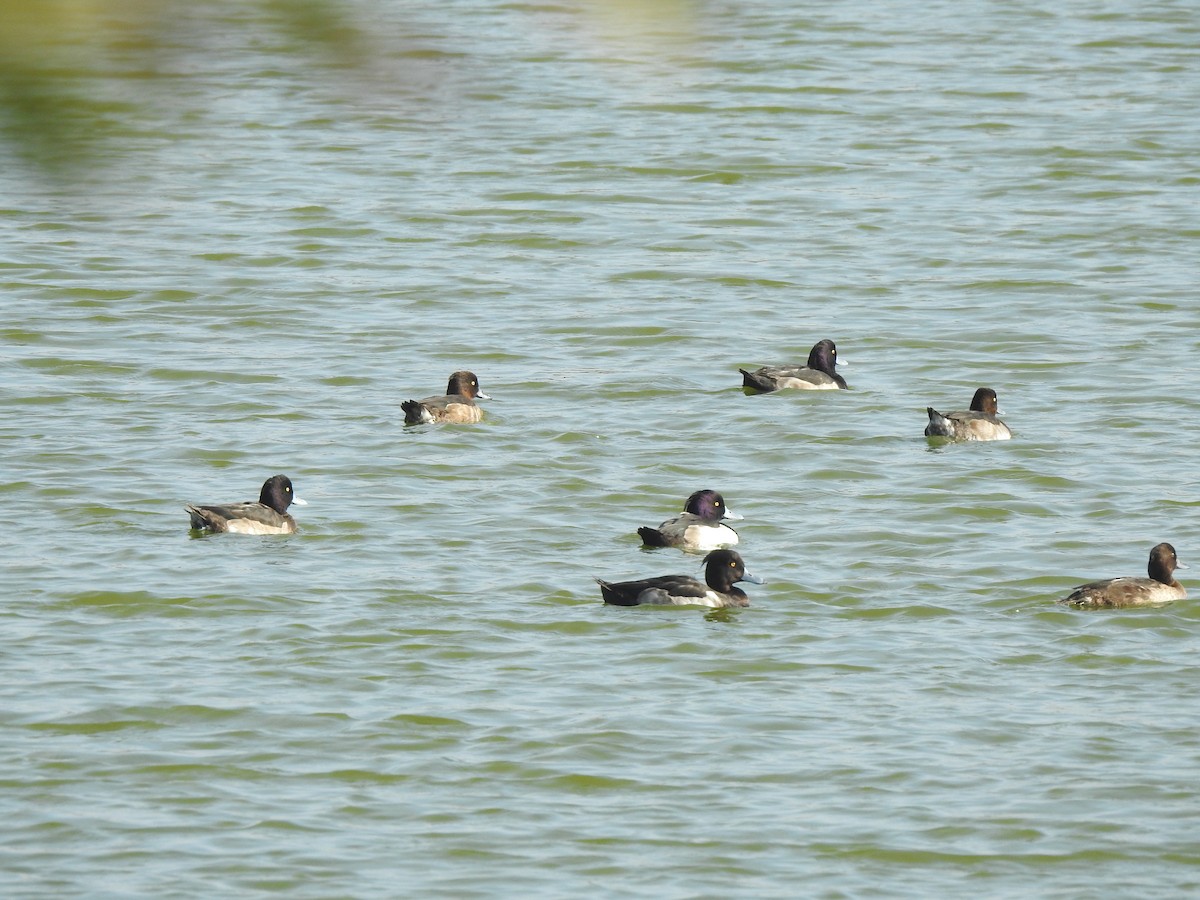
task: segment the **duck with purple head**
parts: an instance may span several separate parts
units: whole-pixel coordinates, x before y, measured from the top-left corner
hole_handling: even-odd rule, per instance
[[[739,520],[743,517],[729,509],[722,495],[714,490],[707,489],[694,492],[688,498],[682,513],[663,522],[656,528],[643,526],[638,528],[638,533],[647,547],[677,547],[685,550],[706,551],[738,544],[739,538],[736,531],[724,523],[725,520]]]

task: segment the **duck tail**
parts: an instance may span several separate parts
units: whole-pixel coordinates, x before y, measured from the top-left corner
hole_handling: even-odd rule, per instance
[[[407,400],[402,402],[401,407],[405,416],[405,424],[410,425],[423,424],[432,422],[432,418],[428,414],[421,403],[415,400]]]
[[[738,369],[743,377],[743,387],[765,392],[774,391],[774,386],[755,374],[744,369]]]
[[[658,529],[647,527],[639,527],[637,531],[642,540],[644,545],[654,547],[664,547],[669,545],[664,536]]]
[[[189,504],[183,508],[189,513],[190,523],[190,527],[197,530],[205,528],[205,522],[201,515],[199,510]]]
[[[600,587],[603,600],[606,604],[622,606],[635,606],[639,605],[636,596],[630,596],[619,589],[622,585],[615,585],[596,577],[595,580]]]
[[[190,519],[190,529],[195,530],[220,531],[224,530],[221,519],[208,513],[204,508],[188,505],[183,508],[188,512]]]
[[[927,407],[927,411],[929,423],[926,427],[924,432],[926,436],[953,436],[953,425],[951,421],[931,407]]]

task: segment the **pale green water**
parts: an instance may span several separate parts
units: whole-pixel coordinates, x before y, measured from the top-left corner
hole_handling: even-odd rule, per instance
[[[355,88],[231,20],[222,46],[190,48],[183,78],[164,95],[129,73],[115,47],[104,96],[153,99],[128,108],[122,156],[68,185],[11,162],[0,167],[2,611],[3,895],[14,897],[566,897],[1183,897],[1200,887],[1198,606],[1090,615],[1057,609],[1052,601],[1085,579],[1142,573],[1150,546],[1166,539],[1196,568],[1200,220],[1200,26],[1192,4],[717,4],[650,21],[639,39],[568,6],[468,2],[395,10],[361,3],[382,48],[372,82]],[[604,608],[593,580],[699,569],[698,557],[640,550],[634,529],[674,514],[690,491],[713,486],[743,515],[741,552],[767,583],[735,614]],[[302,533],[290,538],[189,538],[183,503],[249,498],[277,470],[297,481]],[[799,359],[822,336],[839,342],[852,392],[744,397],[737,367]],[[995,386],[1015,441],[931,449],[921,436],[926,405],[961,409],[979,384]],[[437,392],[455,368],[472,368],[495,399],[477,428],[403,429],[399,401]]]

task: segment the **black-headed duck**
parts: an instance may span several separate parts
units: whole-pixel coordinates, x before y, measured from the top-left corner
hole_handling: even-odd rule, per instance
[[[771,392],[784,389],[819,390],[847,389],[847,382],[835,369],[838,362],[836,345],[832,340],[824,339],[813,346],[805,366],[790,365],[776,366],[765,366],[751,372],[744,369],[739,369],[743,377],[743,387],[762,392]]]
[[[290,505],[307,505],[305,501],[295,494],[291,480],[284,474],[269,477],[263,484],[258,502],[240,502],[218,505],[189,505],[185,507],[190,516],[191,528],[197,530],[259,535],[268,534],[291,534],[297,530],[296,521],[287,511]]]
[[[597,578],[605,604],[622,606],[659,605],[700,606],[715,608],[748,606],[750,601],[745,592],[735,586],[735,582],[744,581],[759,584],[765,583],[762,579],[747,572],[741,556],[734,550],[721,549],[710,552],[705,558],[705,583],[687,575],[669,575],[624,582],[612,583]]]

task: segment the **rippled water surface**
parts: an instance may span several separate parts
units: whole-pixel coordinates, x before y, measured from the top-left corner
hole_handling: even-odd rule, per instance
[[[1150,546],[1168,540],[1197,567],[1200,173],[1199,19],[1189,2],[1013,4],[743,2],[613,6],[486,2],[397,6],[361,1],[349,10],[370,37],[357,71],[307,53],[229,9],[194,31],[180,24],[161,79],[149,79],[119,41],[77,77],[96,97],[97,156],[65,175],[10,156],[0,169],[0,531],[4,536],[0,842],[4,896],[903,897],[1181,897],[1200,889],[1197,605],[1087,615],[1053,603],[1083,580],[1143,572]],[[746,565],[767,580],[740,611],[605,608],[593,580],[700,571],[699,556],[641,549],[636,526],[659,523],[699,487],[719,488],[737,512]],[[288,472],[307,501],[292,537],[189,536],[184,503],[250,499],[271,473]],[[838,341],[850,392],[745,396],[737,368],[801,359],[824,336]],[[1014,441],[940,447],[924,440],[925,406],[962,409],[980,384],[996,388]],[[455,368],[473,369],[494,399],[477,427],[402,427],[401,400],[437,393]]]

